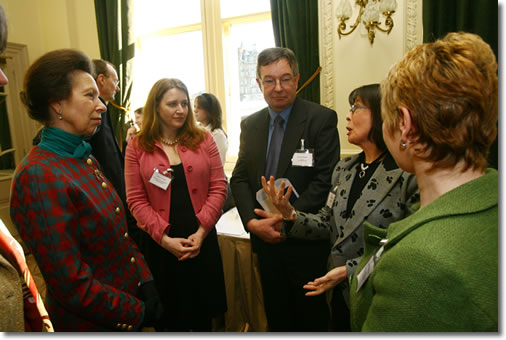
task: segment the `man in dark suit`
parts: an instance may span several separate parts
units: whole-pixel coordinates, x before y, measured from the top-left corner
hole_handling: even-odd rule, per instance
[[[89,142],[92,147],[92,154],[98,161],[104,174],[114,187],[121,199],[126,213],[128,229],[129,235],[139,244],[139,235],[141,231],[136,225],[136,221],[129,211],[126,200],[124,173],[124,158],[114,134],[109,113],[107,111],[102,114],[102,122],[97,132],[90,138]],[[99,92],[100,99],[106,104],[111,101],[113,101],[116,94],[120,89],[118,85],[118,76],[113,64],[107,61],[100,59],[94,59],[93,61],[95,68],[95,79]]]
[[[256,192],[262,188],[261,176],[268,176],[266,169],[277,178],[288,178],[300,196],[293,204],[296,209],[308,212],[316,212],[324,206],[331,186],[331,173],[340,156],[340,151],[336,112],[317,104],[298,98],[296,94],[299,78],[298,66],[294,53],[286,48],[271,48],[263,51],[258,55],[257,72],[257,82],[269,106],[242,120],[239,156],[231,178],[231,187],[243,225],[250,234],[253,251],[257,253],[264,297],[265,309],[270,331],[328,331],[328,308],[324,296],[306,297],[303,285],[326,273],[326,265],[330,245],[325,241],[311,241],[282,238],[280,231],[280,217],[261,218],[253,209],[261,207],[256,200]],[[268,158],[278,138],[283,141],[272,171],[272,159]],[[292,157],[300,148],[307,149],[308,154],[302,163],[292,161]],[[275,122],[283,129],[276,130]],[[277,115],[283,118],[279,125]]]

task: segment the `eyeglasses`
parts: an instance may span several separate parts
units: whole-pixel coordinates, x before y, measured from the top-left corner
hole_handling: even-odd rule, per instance
[[[285,76],[287,77],[283,77],[280,79],[267,78],[262,80],[262,84],[263,84],[265,88],[270,88],[276,86],[278,80],[281,87],[285,87],[290,86],[294,78],[290,76]]]
[[[353,104],[350,108],[350,112],[354,113],[357,109],[367,109],[369,108],[365,106],[357,105]]]
[[[112,75],[110,75],[106,77],[111,80],[114,84],[116,88],[117,87],[119,86],[119,79],[115,78],[117,79],[115,81]]]

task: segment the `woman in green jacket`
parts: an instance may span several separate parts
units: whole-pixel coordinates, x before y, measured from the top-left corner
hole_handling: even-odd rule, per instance
[[[414,48],[391,70],[381,86],[384,139],[388,148],[400,167],[416,176],[420,193],[420,207],[413,215],[392,224],[385,230],[370,225],[364,226],[365,253],[360,264],[351,279],[351,322],[353,331],[372,331],[440,332],[451,331],[498,331],[498,176],[495,170],[486,168],[488,151],[497,134],[498,104],[498,83],[496,59],[490,47],[477,35],[466,33],[450,33],[443,39]]]

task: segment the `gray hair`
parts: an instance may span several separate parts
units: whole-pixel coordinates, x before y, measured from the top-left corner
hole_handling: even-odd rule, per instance
[[[260,67],[268,65],[281,59],[286,59],[291,68],[293,72],[294,77],[298,75],[299,71],[299,67],[294,53],[291,49],[287,48],[279,47],[275,47],[273,48],[269,48],[265,49],[258,55],[257,64],[257,78],[261,80],[260,71]]]

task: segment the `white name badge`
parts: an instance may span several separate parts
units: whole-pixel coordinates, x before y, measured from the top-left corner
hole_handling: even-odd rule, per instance
[[[335,187],[329,192],[327,200],[326,205],[329,209],[332,209],[334,205],[337,193],[338,187],[339,187],[339,183],[337,183]]]
[[[160,188],[166,191],[168,187],[172,179],[172,178],[162,175],[156,168],[152,176],[149,181],[151,183]]]
[[[313,158],[313,154],[312,152],[308,152],[308,150],[296,150],[292,157],[292,164],[293,166],[306,167],[313,167],[314,165]]]
[[[331,191],[330,193],[329,191],[328,198],[326,204],[327,207],[331,209],[332,209],[333,206],[335,201],[335,193]]]
[[[366,265],[365,265],[357,276],[357,287],[356,291],[357,293],[366,281],[374,269],[376,264],[378,261],[384,249],[384,246],[382,246],[375,255],[371,256]]]

